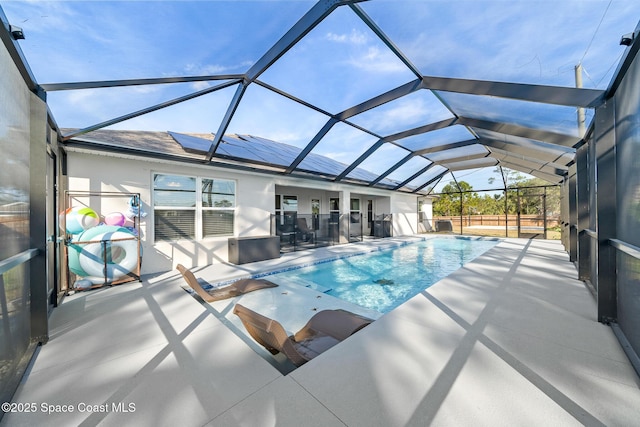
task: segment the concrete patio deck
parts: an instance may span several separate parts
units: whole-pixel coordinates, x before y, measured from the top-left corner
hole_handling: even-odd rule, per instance
[[[6,413],[1,426],[97,425],[180,426],[533,426],[548,425],[631,426],[640,423],[640,381],[609,327],[596,322],[596,304],[558,241],[507,239],[480,257],[322,355],[290,373],[280,361],[269,361],[226,317],[234,302],[206,305],[184,291],[177,271],[145,278],[142,282],[71,295],[52,313],[50,342],[41,348],[14,398],[15,403],[34,403],[34,413]],[[393,244],[388,240],[288,254],[280,259],[241,266],[210,266],[195,273],[209,280],[253,274],[290,263],[299,263],[378,245]]]

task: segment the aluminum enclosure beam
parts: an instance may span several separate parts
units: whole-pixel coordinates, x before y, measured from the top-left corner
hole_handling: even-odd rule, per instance
[[[495,148],[488,148],[491,152],[490,156],[500,160],[503,159],[518,164],[520,164],[524,167],[528,167],[532,169],[552,174],[556,174],[562,176],[566,174],[568,170],[568,167],[550,162],[541,161],[541,160],[529,157],[527,158],[515,155],[507,151]]]
[[[427,76],[423,76],[423,87],[433,90],[461,93],[474,95],[489,96],[558,105],[592,108],[599,106],[604,102],[605,91],[600,90],[525,84],[501,82]]]
[[[335,115],[336,118],[340,120],[344,120],[399,98],[417,91],[421,89],[421,81],[417,79],[395,88],[380,95],[372,98],[362,103],[347,109]]]
[[[370,182],[369,186],[373,186],[377,184],[377,183],[381,181],[400,167],[412,158],[415,155],[412,153],[410,153],[403,158],[394,165],[387,170],[377,178],[371,182]]]
[[[445,151],[451,149],[459,148],[472,145],[480,144],[480,140],[476,139],[462,141],[446,144],[440,145],[432,147],[414,151],[415,155],[423,156],[427,154],[440,152]]]
[[[321,129],[314,137],[311,141],[299,154],[296,158],[286,170],[285,173],[289,174],[294,171],[297,167],[304,159],[331,129],[339,120],[332,118],[327,121],[327,122]]]
[[[421,89],[421,81],[417,79],[413,81],[398,87],[339,113],[334,116],[330,121],[332,123],[328,129],[323,128],[312,140],[289,168],[286,173],[290,173],[320,141],[337,121],[341,121],[349,124],[361,130],[371,134],[372,133],[360,127],[344,121],[349,118],[414,92]],[[336,182],[343,179],[369,156],[375,152],[387,138],[384,138],[375,144],[348,167],[340,175],[336,177]],[[436,128],[440,128],[441,125],[435,123]],[[431,130],[428,124],[425,131]],[[286,94],[288,98],[294,99]]]
[[[533,171],[532,170],[531,175],[544,180],[548,182],[552,183],[556,185],[561,184],[563,180],[563,177],[561,177],[540,172],[541,171]]]
[[[478,143],[494,149],[499,149],[517,155],[523,156],[528,159],[534,159],[543,162],[556,163],[560,165],[566,165],[569,161],[565,163],[562,161],[570,156],[574,158],[572,153],[545,150],[541,148],[537,148],[534,144],[525,145],[510,141],[504,141],[484,138],[480,138]]]
[[[588,229],[596,235],[590,235],[590,271],[589,275],[590,279],[590,288],[595,295],[595,288],[597,285],[598,250],[597,225],[597,161],[595,135],[595,119],[590,127],[593,131],[588,140],[588,153],[587,157],[588,163],[588,192],[589,214],[589,224]]]
[[[58,91],[118,87],[127,86],[150,85],[178,83],[225,80],[234,80],[238,81],[243,79],[245,75],[239,74],[231,74],[227,75],[188,76],[176,77],[153,78],[139,79],[114,80],[102,81],[80,82],[42,84],[41,87],[47,91]]]
[[[381,147],[384,142],[388,142],[392,143],[406,150],[408,149],[395,142],[401,139],[421,134],[448,127],[456,122],[456,118],[452,118],[421,126],[405,131],[383,137],[357,159],[335,179],[339,181],[343,179],[367,158],[374,153],[377,149]],[[414,156],[422,154],[421,150],[413,152]],[[384,175],[381,179],[384,179]]]
[[[288,99],[327,116],[327,117],[331,117],[332,115],[331,113],[320,108],[315,105],[300,99],[280,89],[270,85],[260,80],[255,80],[254,83],[282,96]]]
[[[27,310],[30,321],[30,341],[45,344],[49,339],[49,319],[48,315],[49,301],[49,287],[53,288],[53,277],[48,277],[47,260],[47,218],[49,214],[57,215],[53,206],[47,206],[48,200],[47,196],[49,179],[54,179],[47,176],[47,164],[50,160],[46,150],[47,140],[47,130],[45,124],[47,120],[47,107],[45,101],[32,94],[30,102],[29,123],[29,164],[28,168],[29,180],[29,247],[38,250],[37,255],[24,266],[29,275],[26,281],[28,292],[25,288],[25,298],[29,306]],[[50,245],[48,250],[53,250]]]
[[[538,170],[527,168],[519,164],[510,162],[506,160],[499,160],[499,164],[508,168],[532,175],[533,176],[537,177],[549,182],[556,184],[561,183],[565,175],[558,175],[542,172]]]
[[[382,30],[357,4],[351,4],[350,7],[356,14],[378,37],[404,64],[408,69],[416,75],[416,77],[421,78],[420,72],[418,69],[404,54]]]
[[[581,138],[564,134],[530,128],[517,125],[463,117],[459,117],[459,123],[474,128],[479,128],[489,130],[495,132],[532,139],[548,143],[565,147],[573,147],[581,141]]]
[[[340,121],[345,124],[355,128],[365,133],[367,133],[378,138],[381,136],[361,126],[347,120],[343,118],[339,119],[338,115],[333,115],[333,114],[314,105],[273,86],[259,80],[255,80],[254,83],[297,103],[315,111],[324,115],[328,117],[336,119]]]
[[[346,177],[350,173],[372,154],[386,142],[382,139],[380,139],[375,143],[346,168],[342,173],[335,178],[335,181],[340,181]]]
[[[248,82],[246,80],[239,84],[226,112],[219,126],[218,131],[214,134],[214,139],[206,156],[206,162],[211,162],[212,158],[218,147],[233,117],[248,86]]]
[[[457,118],[453,117],[455,118],[447,119],[437,122],[428,124],[390,135],[384,137],[383,139],[390,142],[425,133],[436,130],[442,129],[453,125],[457,123]]]
[[[416,188],[412,193],[416,193],[420,191],[432,183],[439,180],[443,177],[448,173],[449,173],[449,169],[444,171],[420,186]]]
[[[274,63],[295,45],[299,41],[328,16],[338,7],[364,0],[320,0],[301,18],[290,28],[284,36],[280,39],[247,71],[246,76],[250,83],[256,79]]]
[[[596,184],[597,204],[596,211],[598,251],[597,258],[597,298],[598,320],[603,323],[609,323],[617,321],[617,257],[616,250],[610,243],[610,239],[617,239],[617,197],[615,189],[617,185],[616,176],[616,135],[615,98],[613,98],[604,105],[597,109],[594,120],[595,124],[595,142],[597,163],[596,168]]]
[[[445,165],[445,164],[458,163],[458,162],[471,160],[484,158],[488,157],[490,153],[485,149],[485,153],[477,153],[465,155],[464,154],[455,156],[453,157],[440,160],[433,160],[427,156],[423,156],[430,160],[436,164]]]
[[[498,160],[486,156],[479,159],[458,161],[459,162],[445,163],[439,164],[449,169],[449,171],[455,171],[471,169],[486,167],[494,166],[498,165]]]
[[[225,88],[238,84],[238,81],[231,81],[215,86],[174,99],[158,104],[103,122],[84,128],[62,136],[62,140],[65,141],[77,136],[106,127],[118,123],[155,111],[193,99],[213,92]]]
[[[83,152],[98,151],[108,153],[116,152],[121,154],[168,161],[174,161],[189,164],[202,165],[201,159],[195,158],[178,156],[174,154],[146,151],[128,147],[117,146],[113,146],[97,143],[94,141],[78,138],[66,142],[65,147],[71,151]],[[266,169],[257,166],[258,164],[251,164],[243,162],[225,162],[225,158],[214,157],[214,159],[206,165],[234,170],[254,172],[258,172],[269,175],[281,176],[284,173],[282,167],[278,168]],[[326,177],[318,174],[298,173],[294,171],[290,176],[295,178],[306,179],[321,182],[332,182],[334,177]],[[355,182],[352,184],[362,187],[369,187],[368,183],[364,182]]]
[[[590,280],[590,267],[589,263],[590,257],[590,244],[591,239],[585,232],[589,227],[589,194],[588,187],[589,183],[588,178],[589,174],[588,167],[588,159],[589,145],[585,144],[578,149],[576,157],[577,173],[577,212],[578,220],[577,224],[578,228],[578,279],[585,281]]]
[[[554,154],[558,160],[557,163],[567,164],[575,158],[575,148],[571,147],[565,147],[548,143],[538,140],[523,137],[505,134],[484,129],[475,128],[473,130],[479,138],[495,142],[498,146],[511,147],[515,146],[520,147],[524,147],[535,152],[541,151],[550,155]]]
[[[518,171],[524,173],[530,174],[536,169],[532,169],[520,164],[511,162],[507,160],[500,159],[496,159],[498,162],[501,168],[505,167],[509,169]],[[503,183],[504,181],[504,175],[503,177]]]
[[[0,21],[2,21],[2,28],[0,31],[0,37],[12,60],[22,77],[29,90],[36,94],[41,100],[46,101],[46,93],[38,84],[32,71],[17,41],[13,39],[10,29],[10,24],[1,6],[0,8]]]
[[[395,187],[394,190],[397,190],[403,187],[426,172],[434,166],[435,166],[435,163],[432,163],[418,171]]]
[[[574,163],[570,168],[568,174],[568,189],[569,225],[569,257],[571,262],[577,262],[578,240],[578,224],[577,201],[577,167]]]
[[[607,99],[613,97],[621,84],[623,79],[626,75],[634,60],[640,50],[640,43],[636,42],[640,35],[640,23],[639,21],[634,31],[634,42],[626,48],[622,59],[619,63],[617,68],[613,74],[614,78],[611,82],[607,90]]]
[[[320,0],[299,20],[259,59],[250,68],[245,75],[243,84],[238,88],[216,133],[210,149],[206,157],[206,161],[210,162],[220,143],[230,123],[249,84],[256,80],[267,69],[287,52],[306,35],[329,15],[338,7],[347,4],[363,0]]]

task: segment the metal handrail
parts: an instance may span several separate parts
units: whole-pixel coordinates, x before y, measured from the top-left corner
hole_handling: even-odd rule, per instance
[[[8,258],[0,262],[0,274],[3,274],[11,269],[28,261],[35,257],[39,253],[39,249],[34,248],[22,252],[18,254]]]
[[[609,241],[613,247],[628,255],[640,260],[640,248],[622,241],[617,239],[609,239]]]
[[[613,247],[620,251],[637,259],[640,259],[640,247],[635,246],[618,239],[610,239],[608,240],[612,247]],[[598,239],[598,233],[590,229],[585,229],[580,232],[587,234],[590,238],[594,239]]]

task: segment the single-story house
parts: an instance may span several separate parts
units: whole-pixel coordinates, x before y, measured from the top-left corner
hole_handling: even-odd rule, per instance
[[[319,171],[334,170],[338,174],[348,166],[329,158],[311,153],[299,167],[308,175],[279,173],[278,165],[288,166],[301,150],[292,146],[252,136],[225,135],[212,165],[201,162],[213,139],[213,134],[186,134],[169,132],[110,130],[102,129],[75,137],[66,143],[66,173],[68,177],[68,195],[65,209],[78,205],[88,205],[103,218],[111,212],[124,212],[130,209],[131,195],[139,196],[141,209],[134,225],[140,234],[142,255],[141,274],[171,270],[180,263],[190,267],[229,261],[228,238],[282,234],[284,224],[291,214],[305,219],[311,232],[335,238],[334,243],[345,243],[362,236],[380,237],[409,235],[430,230],[431,198],[409,188],[404,191],[392,191],[398,183],[388,179],[381,180],[375,187],[368,184],[379,175],[357,168],[341,182],[321,175]],[[376,219],[384,221],[386,229],[375,230]]]

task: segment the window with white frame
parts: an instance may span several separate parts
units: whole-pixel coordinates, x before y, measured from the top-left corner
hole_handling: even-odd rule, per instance
[[[162,174],[154,174],[153,183],[154,227],[154,235],[155,241],[167,241],[184,239],[197,240],[207,237],[224,236],[233,235],[234,225],[236,183],[232,180],[205,178],[189,176]]]
[[[351,223],[359,223],[360,221],[360,199],[352,198],[350,200],[350,211]]]
[[[297,196],[277,195],[275,197],[275,207],[276,219],[279,232],[291,232],[294,230],[298,207],[298,203]]]
[[[202,198],[202,233],[203,237],[226,235],[233,235],[234,230],[235,196],[235,181],[219,179],[209,179],[201,178]]]

